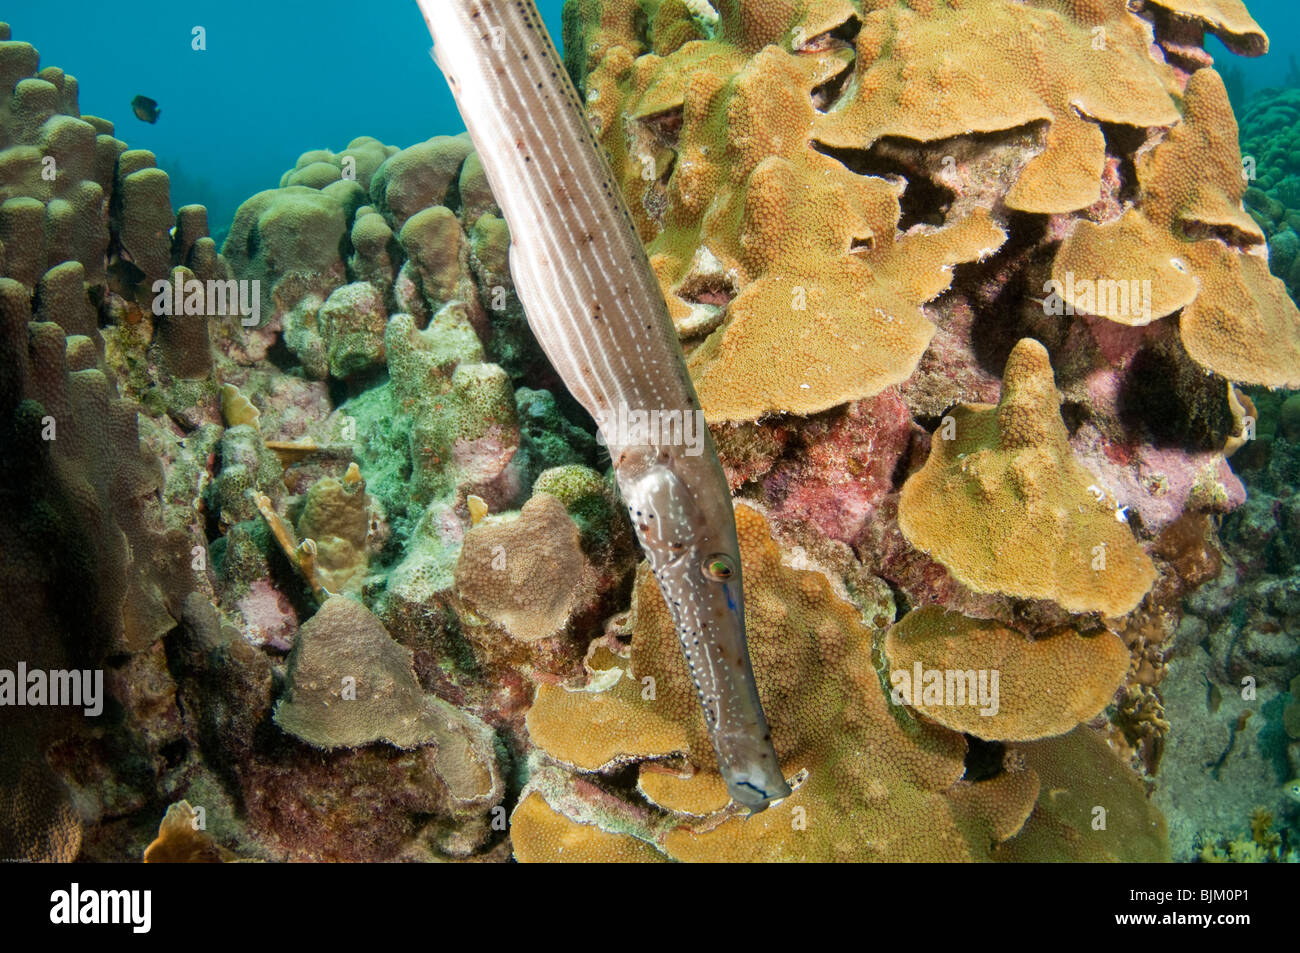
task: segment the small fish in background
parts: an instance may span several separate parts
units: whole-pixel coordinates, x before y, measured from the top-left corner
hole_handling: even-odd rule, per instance
[[[1300,802],[1300,777],[1289,781],[1283,786],[1286,794],[1290,799],[1296,802]]]
[[[142,121],[152,124],[156,122],[161,112],[156,101],[143,95],[136,95],[132,101],[131,106],[136,117]]]

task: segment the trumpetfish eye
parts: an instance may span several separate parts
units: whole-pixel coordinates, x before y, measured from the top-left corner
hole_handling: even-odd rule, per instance
[[[726,581],[734,575],[735,571],[731,558],[724,554],[715,554],[706,558],[702,565],[702,572],[705,577],[717,581]]]

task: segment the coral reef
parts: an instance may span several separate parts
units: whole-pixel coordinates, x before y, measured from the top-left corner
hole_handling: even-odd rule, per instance
[[[1167,674],[1160,686],[1167,729],[1161,777],[1168,779],[1155,791],[1158,804],[1179,823],[1170,827],[1174,857],[1180,860],[1255,857],[1260,846],[1237,836],[1244,818],[1257,808],[1271,813],[1293,850],[1300,837],[1290,784],[1300,771],[1300,741],[1296,727],[1296,681],[1300,673],[1300,497],[1295,491],[1300,464],[1300,436],[1288,427],[1282,411],[1292,396],[1259,392],[1254,399],[1259,413],[1257,436],[1241,450],[1241,471],[1251,494],[1244,505],[1225,518],[1219,534],[1223,551],[1210,582],[1191,594],[1166,659]]]
[[[3,856],[42,859],[140,857],[165,806],[187,802],[212,822],[203,845],[180,837],[180,808],[171,808],[150,857],[213,852],[223,857],[368,859],[492,856],[504,842],[488,816],[507,792],[496,730],[471,712],[477,704],[496,722],[523,717],[484,685],[472,699],[427,658],[428,618],[446,618],[460,639],[450,583],[472,495],[500,513],[520,505],[543,470],[594,462],[594,443],[527,335],[505,263],[509,236],[466,138],[440,137],[404,151],[363,136],[341,152],[308,152],[279,184],[243,203],[219,255],[200,205],[171,210],[167,177],[148,152],[128,149],[105,120],[78,116],[76,79],[52,67],[39,71],[36,50],[7,36],[0,37],[4,108],[0,123],[0,309],[3,319],[4,494],[17,518],[2,527],[6,630],[3,667],[106,669],[107,714],[97,720],[59,709],[18,718],[5,708]],[[610,612],[603,599],[626,578],[631,552],[625,530],[592,508],[593,489],[580,478],[554,481],[580,516],[590,522],[590,613]],[[447,587],[413,593],[395,569],[442,562]],[[355,678],[357,704],[327,706],[341,678]],[[413,648],[400,646],[361,601],[381,608]],[[446,551],[421,550],[421,528],[438,525]]]
[[[1107,631],[1087,638],[1067,629],[1028,642],[1023,635],[991,622],[952,615],[932,606],[913,610],[892,628],[882,648],[894,669],[910,672],[915,665],[944,672],[993,671],[1000,673],[996,711],[978,708],[974,683],[963,682],[963,697],[955,704],[946,704],[942,692],[936,692],[936,703],[931,705],[913,688],[912,708],[942,725],[987,740],[1024,741],[1060,735],[1102,713],[1130,668],[1130,651],[1119,638]]]
[[[0,668],[13,672],[21,662],[33,670],[107,669],[105,705],[120,712],[113,720],[59,707],[0,710],[6,753],[0,792],[6,818],[0,825],[0,856],[69,860],[92,848],[88,834],[102,818],[138,809],[171,783],[166,746],[175,740],[175,725],[150,710],[167,699],[165,683],[155,699],[148,676],[158,639],[175,627],[188,593],[213,591],[204,559],[206,540],[191,501],[171,494],[171,477],[193,475],[197,444],[167,414],[205,416],[203,405],[216,397],[208,372],[207,336],[192,320],[154,317],[152,282],[170,279],[180,267],[206,279],[224,275],[201,218],[171,212],[166,174],[155,168],[152,154],[128,149],[105,120],[79,114],[77,79],[54,67],[39,68],[38,53],[0,24],[0,329],[5,343],[0,352],[0,488],[7,516],[0,523],[0,594],[5,634],[0,640]],[[63,769],[76,747],[98,752],[99,782],[82,786]],[[141,393],[134,389],[120,349],[129,340],[135,362],[171,386]],[[136,400],[156,409],[156,416],[141,415]],[[149,767],[142,772],[127,765],[133,759]]]
[[[567,22],[566,48],[602,144],[606,145],[683,337],[702,340],[690,358],[702,400],[712,419],[749,420],[770,412],[811,413],[875,393],[909,378],[944,317],[946,294],[956,274],[993,256],[1003,286],[1025,267],[1035,216],[1046,216],[1045,252],[1062,240],[1054,270],[1094,283],[1149,281],[1161,298],[1142,311],[1145,322],[1180,309],[1187,350],[1199,364],[1243,383],[1290,384],[1300,346],[1296,309],[1262,267],[1262,237],[1240,207],[1242,188],[1231,110],[1193,30],[1210,29],[1249,56],[1264,52],[1268,41],[1244,11],[1166,4],[1135,10],[1122,3],[987,0],[959,5],[834,1],[774,7],[742,2],[722,4],[716,24],[704,24],[679,4],[658,4],[642,19],[621,3],[582,0]],[[1109,308],[1067,298],[1065,303],[1095,316],[1114,316]],[[1228,308],[1230,299],[1252,303],[1249,309]]]
[[[966,0],[962,4],[892,0],[569,0],[565,16],[567,60],[662,286],[737,503],[753,667],[792,796],[748,819],[729,803],[666,605],[643,563],[593,428],[531,336],[509,274],[509,231],[467,136],[439,136],[402,148],[362,135],[340,150],[314,149],[241,205],[219,250],[201,205],[172,210],[167,173],[77,106],[77,82],[0,28],[0,484],[9,518],[0,522],[0,667],[103,670],[105,713],[0,708],[0,858],[60,860],[1043,860],[1284,859],[1298,842],[1292,788],[1300,769],[1300,399],[1276,390],[1299,385],[1298,255],[1291,91],[1262,94],[1246,109],[1240,153],[1227,92],[1202,44],[1208,31],[1239,55],[1260,55],[1268,41],[1236,0]],[[996,675],[996,697],[980,702],[980,676]]]
[[[1286,283],[1293,299],[1300,298],[1300,161],[1297,156],[1300,145],[1300,88],[1258,90],[1249,100],[1240,118],[1240,139],[1248,188],[1244,194],[1246,208],[1267,237],[1271,272]]]
[[[1018,343],[1007,360],[1001,401],[997,406],[963,405],[954,409],[931,446],[930,459],[903,486],[899,501],[898,525],[909,542],[941,563],[955,578],[974,591],[1053,601],[1071,612],[1099,612],[1116,617],[1132,611],[1154,582],[1155,569],[1090,473],[1075,461],[1058,407],[1059,403],[1046,348],[1030,338]]]
[[[1222,81],[1212,69],[1197,70],[1187,82],[1183,121],[1136,164],[1140,203],[1116,221],[1097,225],[1083,221],[1062,244],[1053,265],[1053,276],[1062,287],[1069,287],[1069,275],[1096,276],[1097,289],[1138,281],[1160,290],[1160,296],[1138,311],[1120,295],[1104,295],[1106,303],[1065,299],[1076,308],[1127,324],[1139,324],[1180,311],[1179,328],[1188,355],[1200,365],[1231,380],[1270,387],[1300,388],[1300,313],[1280,282],[1268,274],[1263,234],[1241,205],[1246,188],[1236,141],[1237,129]],[[1197,178],[1188,180],[1188,167],[1197,168]]]
[[[968,744],[961,734],[917,721],[900,708],[891,708],[872,661],[873,632],[822,570],[788,568],[761,514],[743,505],[736,510],[748,596],[750,648],[784,773],[796,778],[794,795],[759,816],[743,820],[731,812],[663,599],[647,572],[641,572],[627,626],[593,643],[587,659],[588,683],[578,688],[543,686],[527,718],[530,736],[545,754],[511,822],[517,857],[525,860],[591,858],[650,859],[645,845],[680,860],[990,859],[989,847],[1014,837],[1037,807],[1039,776],[1008,757],[994,777],[964,781]],[[1096,852],[1134,859],[1160,855],[1161,823],[1147,808],[1140,783],[1107,751],[1113,763],[1110,777],[1096,782],[1128,817],[1146,817],[1141,835],[1123,842],[1106,836]],[[1088,840],[1088,809],[1081,802],[1053,818],[1076,833],[1069,840]],[[1047,835],[1038,835],[1041,860],[1067,849]],[[621,788],[634,764],[635,791]]]

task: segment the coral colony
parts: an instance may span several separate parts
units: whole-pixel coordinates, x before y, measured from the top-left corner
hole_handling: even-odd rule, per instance
[[[361,135],[339,151],[315,149],[241,205],[219,248],[201,205],[172,208],[169,175],[107,120],[79,113],[77,81],[0,26],[0,599],[0,860],[745,860],[1289,860],[1300,843],[1300,395],[1300,170],[1295,169],[1300,89],[1260,90],[1235,113],[1203,40],[1212,33],[1235,55],[1261,56],[1269,41],[1237,0],[969,0],[960,4],[857,0],[568,0],[565,64],[658,284],[706,419],[628,403],[601,433],[533,335],[510,270],[511,231],[469,135],[440,135],[404,148]],[[640,550],[610,454],[638,439],[708,452],[710,435],[733,497],[749,656],[787,795],[749,817],[732,799],[670,607]],[[139,922],[149,911],[88,909],[72,883],[66,909]]]

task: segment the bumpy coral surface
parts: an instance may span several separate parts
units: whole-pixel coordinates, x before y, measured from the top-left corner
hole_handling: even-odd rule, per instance
[[[1287,88],[1264,90],[1254,93],[1246,104],[1240,119],[1240,132],[1243,170],[1248,186],[1244,198],[1247,209],[1268,237],[1270,271],[1285,282],[1294,300],[1300,293],[1300,87],[1294,86],[1300,75],[1293,75]]]
[[[990,621],[972,619],[931,606],[913,610],[891,629],[883,647],[893,669],[910,675],[914,667],[941,672],[932,697],[926,697],[923,680],[910,680],[909,706],[942,725],[987,740],[1023,741],[1060,735],[1098,715],[1109,703],[1129,670],[1130,652],[1120,639],[1107,631],[1088,638],[1066,629],[1033,640]],[[996,706],[980,701],[980,678],[986,679],[997,671]],[[962,694],[955,702],[946,696],[943,688],[948,672],[957,672]]]
[[[1179,325],[1184,346],[1195,362],[1231,380],[1274,387],[1300,388],[1300,313],[1280,282],[1269,274],[1263,234],[1241,205],[1246,186],[1236,139],[1237,128],[1222,80],[1211,70],[1199,70],[1187,81],[1184,120],[1138,164],[1139,205],[1117,221],[1096,226],[1084,221],[1063,244],[1053,265],[1053,275],[1064,287],[1068,275],[1095,277],[1108,288],[1139,281],[1161,290],[1155,304],[1143,315],[1113,313],[1119,295],[1108,295],[1106,304],[1084,309],[1129,324],[1181,311]]]
[[[548,758],[576,773],[543,769],[534,773],[534,788],[512,817],[517,856],[530,860],[608,856],[635,860],[649,843],[670,857],[686,860],[923,860],[988,859],[989,846],[1013,837],[1034,809],[1040,788],[1035,773],[1010,766],[987,781],[962,781],[967,744],[960,734],[919,722],[890,702],[872,663],[873,633],[822,572],[787,567],[762,515],[743,506],[737,509],[748,598],[750,648],[784,773],[795,778],[796,793],[761,815],[747,819],[731,815],[667,609],[648,572],[641,575],[629,624],[630,651],[607,639],[593,644],[587,663],[591,678],[581,688],[543,687],[528,717],[529,733]],[[637,793],[622,791],[603,775],[630,764],[638,765]],[[1139,813],[1146,811],[1141,794],[1119,788],[1113,794]],[[1086,812],[1076,810],[1073,822],[1086,831]]]
[[[611,154],[683,336],[705,338],[690,359],[705,406],[716,419],[746,420],[775,411],[808,413],[874,394],[912,374],[933,334],[934,307],[922,308],[949,289],[955,266],[997,254],[1014,263],[1024,237],[1005,244],[1026,213],[1051,216],[1054,238],[1067,237],[1055,268],[1087,282],[1148,282],[1157,305],[1143,309],[1143,322],[1184,308],[1183,337],[1195,361],[1234,380],[1294,386],[1300,315],[1261,265],[1262,238],[1241,209],[1242,187],[1231,112],[1203,52],[1188,43],[1188,30],[1211,29],[1238,51],[1257,56],[1268,42],[1241,5],[1165,4],[1138,10],[1119,0],[1082,5],[1054,0],[980,0],[962,4],[835,0],[804,4],[724,3],[715,22],[703,20],[678,3],[656,4],[639,20],[626,4],[583,0],[570,20],[570,67],[585,84],[591,118]],[[1095,315],[1115,316],[1091,297],[1067,303]]]
[[[957,579],[975,591],[1054,601],[1072,612],[1099,611],[1116,617],[1132,610],[1154,582],[1155,569],[1095,482],[1095,477],[1074,460],[1045,348],[1028,338],[1016,345],[1007,363],[1001,402],[996,406],[964,405],[955,409],[932,442],[930,460],[902,487],[898,524],[909,541],[941,562]]]

